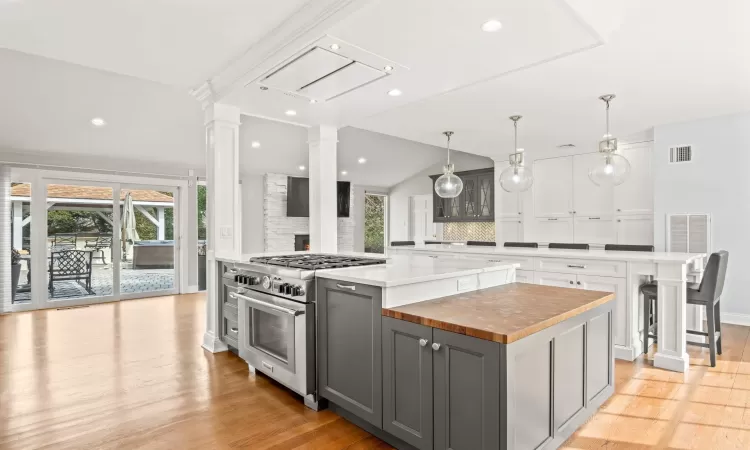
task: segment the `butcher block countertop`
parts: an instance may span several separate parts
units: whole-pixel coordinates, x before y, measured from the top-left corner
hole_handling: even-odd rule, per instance
[[[393,308],[382,308],[382,315],[474,337],[506,344],[516,341],[606,303],[614,299],[614,293],[555,287],[522,283],[513,283],[504,285],[435,299]]]

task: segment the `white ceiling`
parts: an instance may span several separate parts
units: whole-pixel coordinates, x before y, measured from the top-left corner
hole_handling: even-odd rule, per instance
[[[245,113],[285,120],[284,111],[294,108],[298,113],[292,120],[305,125],[327,124],[348,125],[441,146],[443,129],[455,130],[455,147],[466,152],[502,157],[512,150],[512,123],[506,118],[513,114],[525,115],[520,125],[521,145],[530,151],[571,143],[592,151],[604,131],[604,108],[597,96],[608,93],[618,94],[612,106],[612,131],[619,136],[638,134],[655,125],[750,110],[750,59],[742,56],[750,54],[749,2],[742,0],[718,0],[710,3],[700,0],[535,0],[517,1],[475,0],[469,3],[450,0],[376,0],[329,28],[325,33],[361,50],[365,50],[409,68],[325,104],[308,104],[303,100],[260,89],[253,83],[262,74],[255,72],[246,79],[247,87],[230,92],[225,101],[240,105]],[[502,21],[503,29],[496,33],[483,33],[479,26],[490,17]],[[404,91],[401,97],[390,97],[385,93],[394,87]],[[265,60],[261,66],[266,72],[273,67]],[[308,43],[321,37],[309,35]]]
[[[308,0],[265,1],[261,0],[134,0],[122,1],[100,0],[1,0],[0,5],[0,47],[6,48],[163,83],[188,88],[207,79],[242,53],[257,40],[272,30]]]
[[[359,185],[379,187],[390,187],[441,161],[446,157],[444,149],[355,128],[348,127],[338,130],[337,164],[339,172],[345,170],[347,175],[338,174],[340,180],[350,181]],[[240,133],[241,150],[240,163],[242,173],[251,174],[278,173],[296,176],[308,176],[309,161],[307,128],[243,115]],[[493,162],[487,158],[484,162],[484,167],[491,167]],[[252,141],[258,141],[262,145],[258,148],[252,148]],[[358,158],[366,158],[366,163],[360,165]],[[300,165],[305,166],[306,170],[298,170]]]
[[[21,150],[55,152],[70,155],[89,155],[94,157],[125,158],[144,161],[142,170],[147,173],[155,161],[169,162],[184,167],[203,167],[205,163],[205,136],[202,111],[198,102],[180,89],[156,83],[8,50],[0,49],[0,146],[0,150]],[[93,117],[103,117],[107,123],[106,127],[96,128],[90,122]]]

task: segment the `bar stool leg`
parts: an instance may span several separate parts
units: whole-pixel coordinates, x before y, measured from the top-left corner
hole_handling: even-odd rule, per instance
[[[714,307],[715,317],[715,323],[716,331],[719,332],[719,336],[716,342],[717,353],[720,355],[722,354],[722,348],[721,344],[722,342],[721,327],[720,300],[715,303]]]
[[[717,349],[716,336],[716,324],[714,314],[714,307],[710,304],[706,304],[707,318],[707,324],[708,340],[710,355],[710,363],[711,367],[716,367],[716,353]]]
[[[650,318],[651,298],[646,295],[643,302],[643,315],[642,319],[643,323],[643,354],[647,354],[648,350],[649,331],[650,323]]]

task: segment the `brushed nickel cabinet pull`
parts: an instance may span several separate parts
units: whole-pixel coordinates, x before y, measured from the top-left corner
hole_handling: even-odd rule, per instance
[[[442,344],[437,343],[433,343],[432,345],[432,349],[435,351],[438,351],[440,349],[441,345]]]
[[[585,269],[586,267],[585,265],[573,264],[568,264],[567,266],[568,268],[572,268]]]
[[[425,339],[421,339],[419,340],[419,344],[421,347],[425,347],[427,345],[428,341]]]
[[[355,285],[348,285],[337,283],[336,286],[341,289],[347,289],[353,291],[357,290]]]

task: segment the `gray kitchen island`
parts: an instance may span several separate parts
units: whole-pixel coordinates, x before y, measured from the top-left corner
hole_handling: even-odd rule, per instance
[[[513,283],[395,307],[381,307],[379,317],[373,316],[380,288],[363,284],[342,291],[332,274],[329,279],[318,279],[318,391],[334,411],[399,449],[443,450],[556,449],[612,395],[614,388],[613,323],[613,293]]]

